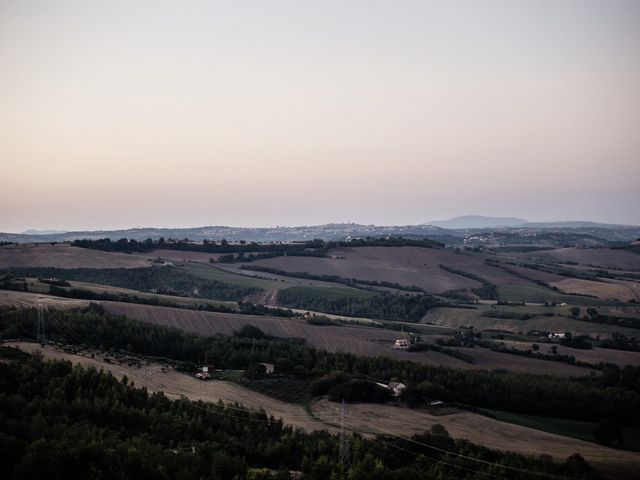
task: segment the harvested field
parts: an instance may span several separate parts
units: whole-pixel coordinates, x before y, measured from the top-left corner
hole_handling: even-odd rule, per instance
[[[25,292],[0,290],[0,306],[4,307],[11,306],[19,308],[31,308],[36,307],[40,304],[45,308],[65,309],[80,308],[87,306],[90,301],[62,298],[48,295]]]
[[[202,252],[186,251],[163,249],[155,249],[146,255],[153,258],[159,257],[165,260],[177,262],[183,262],[190,261],[208,264],[211,258],[217,260],[222,254]]]
[[[332,258],[298,257],[280,257],[252,262],[256,265],[292,272],[305,272],[315,275],[335,275],[345,278],[349,278],[396,283],[404,286],[415,285],[428,292],[439,293],[453,289],[481,287],[481,283],[465,276],[452,273],[439,268],[440,264],[459,270],[474,274],[492,283],[499,284],[530,284],[527,280],[522,279],[503,270],[486,264],[484,256],[459,253],[444,249],[412,247],[359,247],[357,248],[338,248],[331,250]]]
[[[476,365],[488,370],[501,369],[515,372],[572,377],[570,376],[579,377],[588,375],[592,372],[599,373],[596,371],[562,362],[551,361],[538,359],[505,353],[496,352],[486,348],[474,347],[476,348],[457,348],[460,352],[473,358]],[[509,348],[512,342],[505,342]]]
[[[640,457],[637,453],[617,450],[592,443],[503,422],[470,412],[458,412],[442,415],[437,415],[421,410],[414,410],[391,405],[352,404],[348,406],[348,426],[358,431],[380,434],[400,435],[404,437],[424,432],[436,424],[442,424],[453,438],[463,438],[475,443],[494,449],[514,452],[529,456],[549,455],[558,461],[563,461],[574,453],[580,453],[586,460],[603,473],[610,475],[621,473],[627,474],[630,468],[640,468]],[[329,423],[335,423],[336,415],[336,404],[323,399],[313,404],[312,409],[315,415]]]
[[[640,301],[640,283],[618,280],[605,280],[597,281],[569,278],[565,278],[550,284],[567,293],[571,293],[595,296],[602,299],[617,300],[625,302],[634,301]]]
[[[640,255],[635,254],[624,250],[616,250],[604,248],[581,249],[577,248],[562,248],[553,250],[535,252],[527,254],[522,254],[518,256],[525,255],[533,259],[548,256],[552,257],[560,262],[574,262],[582,265],[627,270],[640,270]]]
[[[65,244],[30,244],[25,246],[18,246],[12,245],[0,247],[0,268],[7,268],[16,267],[23,268],[46,267],[69,268],[127,268],[150,267],[149,256],[144,254],[129,254],[113,252],[106,252],[76,247]]]

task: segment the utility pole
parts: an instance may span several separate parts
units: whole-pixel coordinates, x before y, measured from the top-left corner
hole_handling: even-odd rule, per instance
[[[37,326],[36,337],[37,341],[43,345],[46,343],[46,337],[45,320],[41,303],[38,303],[37,312]]]
[[[345,403],[343,398],[341,406],[341,422],[340,431],[339,454],[339,461],[343,468],[345,475],[349,471],[350,463],[349,440],[346,433],[345,422]]]

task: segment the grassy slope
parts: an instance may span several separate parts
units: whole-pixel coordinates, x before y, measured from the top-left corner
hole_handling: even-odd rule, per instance
[[[499,420],[514,424],[523,426],[564,436],[587,441],[593,441],[593,429],[596,425],[595,423],[564,419],[560,418],[521,414],[488,409],[484,409]],[[624,427],[624,449],[636,451],[640,451],[640,427]]]
[[[228,284],[246,287],[255,287],[265,290],[286,288],[288,286],[285,283],[236,274],[223,270],[211,265],[193,262],[175,264],[177,268],[197,277],[209,280],[214,280]]]

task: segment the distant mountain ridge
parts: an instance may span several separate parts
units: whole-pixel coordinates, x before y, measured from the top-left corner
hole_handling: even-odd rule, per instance
[[[539,222],[532,222],[516,217],[499,217],[475,215],[467,215],[465,216],[460,216],[445,220],[427,222],[425,225],[430,225],[445,229],[463,230],[468,229],[516,228],[533,228],[554,229],[563,228],[567,229],[602,228],[615,229],[617,228],[636,227],[632,225],[625,225],[587,221],[561,221]]]

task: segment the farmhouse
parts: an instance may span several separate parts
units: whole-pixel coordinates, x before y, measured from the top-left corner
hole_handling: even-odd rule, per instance
[[[553,338],[564,339],[565,337],[565,333],[553,333],[553,332],[549,334],[548,338],[555,339]]]
[[[395,343],[393,347],[393,348],[398,349],[408,349],[410,345],[408,340],[404,339],[396,339]]]
[[[397,397],[401,396],[406,389],[407,388],[405,384],[398,382],[389,382],[389,384],[385,384],[380,382],[374,382],[379,386],[386,389],[390,390],[393,397]]]
[[[200,368],[200,369],[201,370],[196,373],[195,377],[200,379],[203,380],[210,379],[211,377],[211,373],[215,372],[215,366],[213,365],[205,365]]]
[[[392,396],[397,397],[401,396],[402,394],[406,389],[407,388],[405,384],[398,382],[390,382],[388,386],[388,387],[392,392]]]

